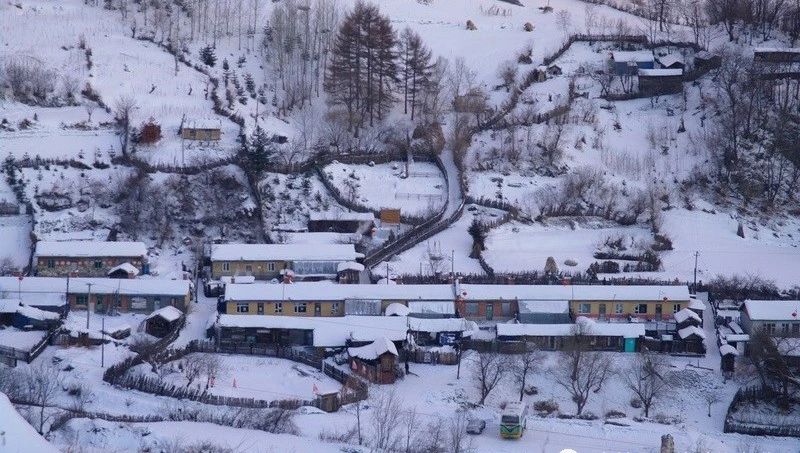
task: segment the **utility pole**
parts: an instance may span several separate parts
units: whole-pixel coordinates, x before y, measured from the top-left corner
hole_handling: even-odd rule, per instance
[[[90,317],[91,295],[91,288],[93,284],[94,283],[86,283],[86,284],[88,288],[88,294],[86,304],[86,309],[87,313],[86,320],[86,325],[87,331],[88,331],[90,324]]]
[[[455,249],[451,250],[451,275],[454,279],[455,278],[454,267],[454,250]]]
[[[102,336],[105,335],[105,329],[104,325],[105,319],[105,312],[101,317],[101,368],[104,368],[104,348],[105,340]],[[105,311],[107,312],[107,307]]]
[[[697,271],[698,261],[699,251],[696,251],[695,254],[694,275],[692,293],[695,294],[697,293],[696,289],[697,281]]]
[[[386,266],[386,284],[389,285],[389,264],[387,261]]]

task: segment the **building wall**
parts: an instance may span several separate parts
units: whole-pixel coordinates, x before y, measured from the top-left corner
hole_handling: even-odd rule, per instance
[[[213,261],[211,268],[213,278],[219,278],[223,276],[251,275],[259,279],[270,279],[279,277],[282,270],[288,267],[288,262],[282,261]]]
[[[787,336],[796,337],[800,336],[800,320],[795,321],[785,320],[751,320],[746,310],[743,310],[741,317],[741,326],[744,331],[749,334],[752,334],[761,329],[765,329],[774,336]]]
[[[143,257],[139,256],[125,257],[94,257],[76,258],[56,257],[38,256],[36,264],[38,276],[55,277],[63,277],[68,276],[73,271],[77,277],[106,277],[110,269],[127,262],[139,269],[142,270]]]
[[[644,94],[651,95],[660,95],[680,93],[683,87],[683,76],[661,76],[657,77],[639,76],[639,91]]]
[[[656,309],[659,304],[662,309],[661,320],[673,319],[673,314],[688,305],[688,301],[596,301],[576,300],[570,302],[570,311],[573,317],[584,316],[590,318],[600,318],[601,309],[601,305],[605,305],[606,313],[605,315],[606,319],[626,318],[629,316],[634,316],[645,319],[652,320],[656,319]],[[643,304],[647,307],[647,313],[637,313],[636,307]],[[582,304],[589,304],[589,311],[582,310]]]
[[[316,316],[327,317],[339,317],[344,316],[344,302],[332,301],[309,302],[291,301],[277,301],[271,302],[257,301],[249,301],[239,302],[227,301],[225,308],[226,314],[250,315],[266,315],[287,316],[310,317]],[[305,305],[305,311],[300,311],[303,305]],[[260,305],[263,311],[259,311],[259,305]],[[319,307],[319,312],[316,311],[316,307]]]
[[[220,140],[221,136],[221,131],[218,129],[199,129],[183,127],[181,133],[182,139],[195,140],[207,141],[216,140]]]
[[[73,293],[68,295],[69,309],[86,310],[86,301],[97,312],[101,312],[105,311],[107,306],[109,310],[115,309],[121,312],[129,312],[150,313],[154,310],[168,306],[173,306],[185,312],[187,306],[190,301],[190,294],[182,297],[154,295],[138,295],[134,296],[122,295],[117,296],[113,294],[92,294],[90,298],[87,294],[81,294]]]
[[[468,301],[458,300],[456,303],[457,314],[460,316],[470,320],[506,320],[514,318],[518,313],[518,304],[516,300],[473,301]]]

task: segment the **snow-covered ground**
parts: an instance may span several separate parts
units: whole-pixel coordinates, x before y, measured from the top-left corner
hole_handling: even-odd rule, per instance
[[[372,165],[349,165],[336,162],[325,167],[325,171],[343,195],[360,204],[375,210],[386,208],[400,209],[402,213],[418,216],[429,217],[441,208],[447,200],[445,181],[440,171],[432,162],[415,162],[408,164],[400,162]]]

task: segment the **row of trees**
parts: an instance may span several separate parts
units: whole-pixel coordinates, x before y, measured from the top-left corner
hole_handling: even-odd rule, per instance
[[[641,404],[645,417],[649,417],[651,409],[675,384],[670,362],[667,356],[647,351],[637,354],[630,367],[617,372],[613,365],[613,354],[606,352],[593,350],[593,340],[591,328],[588,324],[577,323],[573,330],[573,335],[566,338],[564,346],[555,364],[548,369],[542,367],[543,354],[535,350],[513,355],[504,355],[488,352],[475,354],[472,358],[472,378],[479,396],[479,404],[483,404],[491,392],[508,377],[512,378],[519,392],[521,402],[532,376],[537,373],[546,373],[556,385],[565,390],[575,404],[577,415],[581,416],[592,394],[598,393],[611,376],[618,375],[626,388],[630,391],[633,400]]]
[[[351,13],[345,17],[335,38],[324,84],[331,106],[344,110],[348,130],[356,137],[365,125],[374,126],[376,121],[381,121],[402,95],[405,113],[410,113],[412,120],[418,113],[427,114],[434,108],[441,91],[442,69],[444,64],[441,60],[433,62],[430,50],[426,47],[418,34],[406,27],[398,37],[387,16],[382,15],[376,5],[358,2]]]
[[[748,30],[765,40],[772,39],[776,30],[784,30],[794,41],[800,37],[800,4],[791,0],[706,0],[706,11],[711,24],[722,24],[731,42],[737,40],[740,32]]]

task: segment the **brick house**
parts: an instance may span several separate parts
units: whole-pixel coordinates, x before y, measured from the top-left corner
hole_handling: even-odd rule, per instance
[[[287,270],[292,270],[298,280],[322,280],[337,278],[339,264],[346,262],[353,262],[363,257],[363,254],[356,252],[353,244],[218,244],[212,246],[210,259],[212,277],[217,279],[223,276],[253,276],[261,281],[280,277]]]
[[[69,279],[67,291],[67,298],[70,308],[79,310],[89,308],[97,312],[111,311],[149,313],[170,305],[184,312],[189,303],[191,296],[191,283],[187,280],[145,279],[76,278]]]

